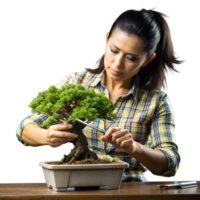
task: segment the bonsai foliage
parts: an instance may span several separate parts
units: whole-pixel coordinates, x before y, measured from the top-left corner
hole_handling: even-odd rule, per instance
[[[44,114],[50,117],[44,122],[43,122],[42,126],[46,126],[47,129],[50,125],[66,122],[70,123],[71,122],[75,122],[77,118],[84,120],[88,123],[98,118],[102,119],[113,120],[117,118],[116,114],[112,113],[115,107],[111,100],[107,98],[103,92],[97,93],[92,89],[85,89],[82,85],[78,84],[69,84],[66,86],[62,86],[60,90],[54,86],[50,86],[48,90],[41,92],[28,106],[32,108],[32,112],[36,112],[39,114]]]
[[[72,142],[75,146],[72,153],[67,156],[64,156],[63,162],[71,163],[76,160],[79,160],[87,158],[97,159],[97,155],[89,150],[87,140],[85,136],[81,130],[86,126],[76,121],[76,118],[80,119],[88,123],[96,119],[97,118],[111,120],[117,119],[117,115],[113,113],[115,107],[111,100],[107,98],[103,92],[97,93],[92,89],[86,89],[82,85],[78,84],[69,84],[66,86],[62,86],[60,90],[54,86],[51,86],[46,90],[38,94],[38,96],[30,103],[29,107],[32,108],[32,112],[34,112],[48,116],[47,120],[40,125],[47,128],[54,124],[63,123],[72,123],[73,127],[70,131],[77,134],[78,138]]]

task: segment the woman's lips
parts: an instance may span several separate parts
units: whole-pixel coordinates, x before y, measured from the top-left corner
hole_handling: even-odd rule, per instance
[[[118,72],[114,70],[111,68],[110,67],[112,74],[117,75],[121,75],[123,73],[119,72]]]

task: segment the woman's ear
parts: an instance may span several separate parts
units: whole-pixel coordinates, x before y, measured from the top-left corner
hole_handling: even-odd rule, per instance
[[[108,33],[107,31],[106,36],[106,42],[108,42],[109,31]]]
[[[154,53],[144,62],[145,63],[141,66],[144,67],[148,64],[156,57],[156,53]]]

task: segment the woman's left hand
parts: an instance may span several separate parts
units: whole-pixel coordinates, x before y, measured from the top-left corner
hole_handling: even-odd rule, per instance
[[[132,135],[130,134],[128,130],[118,127],[110,127],[107,131],[104,136],[101,137],[101,139],[102,141],[110,143],[117,148],[121,148],[125,150],[127,154],[133,154],[136,150],[136,142],[132,139]],[[111,136],[112,134],[112,138]]]

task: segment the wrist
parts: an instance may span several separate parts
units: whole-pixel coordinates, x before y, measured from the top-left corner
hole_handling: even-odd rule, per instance
[[[134,157],[137,157],[140,153],[141,155],[142,149],[142,147],[143,145],[137,142],[133,142],[135,143],[134,146],[133,151],[131,155]]]
[[[40,139],[41,145],[47,145],[47,143],[46,139],[47,137],[46,138],[47,135],[47,129],[45,129],[41,128]]]

